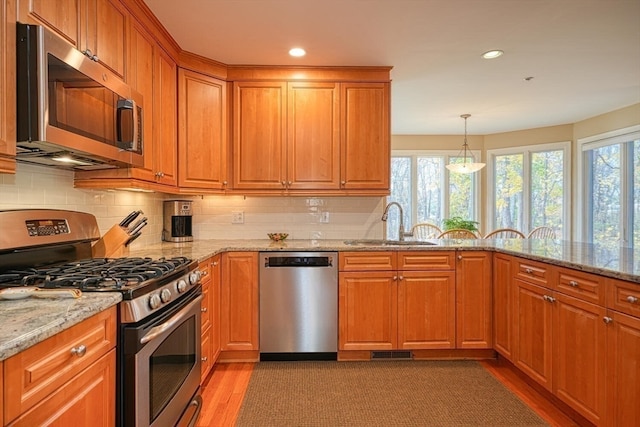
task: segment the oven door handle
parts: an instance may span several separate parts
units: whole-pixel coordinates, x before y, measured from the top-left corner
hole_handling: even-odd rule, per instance
[[[182,319],[188,315],[190,311],[189,308],[194,304],[200,303],[202,297],[200,294],[195,300],[166,322],[160,325],[154,327],[149,330],[149,332],[140,339],[140,344],[145,344],[151,341],[160,336],[165,332],[172,329],[176,324],[182,321]]]

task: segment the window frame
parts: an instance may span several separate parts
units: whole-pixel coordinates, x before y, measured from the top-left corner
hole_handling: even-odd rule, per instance
[[[442,220],[449,217],[449,174],[451,173],[445,166],[449,164],[450,158],[459,157],[460,150],[430,150],[408,149],[395,149],[391,151],[391,157],[410,157],[412,166],[411,171],[411,198],[412,202],[411,211],[411,225],[417,224],[417,207],[415,202],[417,198],[417,157],[439,157],[443,158],[442,198],[441,217]],[[481,188],[482,177],[481,173],[476,173],[473,182],[474,202],[473,213],[475,220],[482,224],[481,193]],[[469,150],[477,160],[481,158],[481,152],[478,150]],[[389,203],[389,196],[385,196],[385,203]],[[384,236],[388,235],[385,222]],[[405,231],[409,231],[410,227],[405,224]],[[408,209],[404,205],[403,209]],[[440,226],[442,224],[434,224]]]
[[[587,185],[590,174],[589,165],[585,160],[585,152],[591,150],[611,145],[627,143],[640,139],[640,124],[615,130],[577,139],[576,161],[577,175],[576,179],[578,184],[576,194],[574,218],[576,227],[575,240],[588,243],[589,239],[588,225],[589,221],[581,213],[590,207],[587,195],[588,190]],[[632,183],[632,178],[621,176],[621,213],[620,222],[622,238],[620,244],[629,245],[633,243],[633,223],[629,231],[630,218],[625,208],[628,204],[633,190]],[[623,149],[621,155],[620,164],[621,170],[627,170],[628,162],[627,154],[629,150]]]
[[[547,143],[487,150],[487,190],[486,223],[488,232],[497,228],[494,222],[496,198],[494,189],[495,181],[496,156],[523,154],[523,194],[522,207],[523,217],[522,232],[526,235],[531,229],[531,214],[530,210],[531,192],[531,160],[532,154],[544,152],[563,150],[563,167],[564,193],[563,191],[562,236],[557,237],[569,241],[571,234],[571,192],[572,184],[571,161],[572,157],[571,150],[571,141],[563,141]]]

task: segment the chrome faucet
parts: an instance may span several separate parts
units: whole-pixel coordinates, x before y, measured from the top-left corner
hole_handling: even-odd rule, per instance
[[[381,220],[386,222],[388,218],[388,212],[391,206],[394,205],[398,207],[400,216],[399,227],[399,234],[398,232],[399,238],[398,236],[399,241],[404,241],[405,234],[404,230],[403,215],[403,209],[401,205],[397,202],[391,202],[386,205]]]

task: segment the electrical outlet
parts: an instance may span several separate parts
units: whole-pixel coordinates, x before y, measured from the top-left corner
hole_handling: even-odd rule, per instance
[[[320,217],[320,223],[329,223],[329,212],[327,211],[322,211]]]
[[[244,222],[244,212],[242,211],[233,211],[232,214],[232,224],[243,224]]]

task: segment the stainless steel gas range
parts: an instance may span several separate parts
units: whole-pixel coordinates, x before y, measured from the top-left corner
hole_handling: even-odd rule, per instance
[[[194,425],[202,408],[199,390],[200,374],[200,312],[202,296],[197,261],[182,257],[154,259],[141,257],[109,258],[91,258],[91,245],[100,235],[95,216],[86,213],[58,210],[37,209],[0,211],[0,289],[11,289],[17,292],[33,289],[40,291],[73,289],[82,292],[120,292],[123,299],[119,306],[116,396],[117,418],[119,426],[149,426]]]

